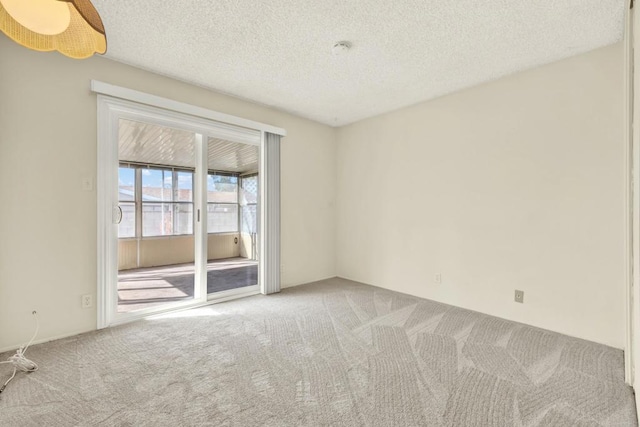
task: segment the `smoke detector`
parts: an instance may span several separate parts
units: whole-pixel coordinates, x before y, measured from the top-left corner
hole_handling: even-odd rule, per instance
[[[332,51],[334,55],[341,55],[349,51],[352,46],[351,42],[347,41],[337,41],[333,46]]]

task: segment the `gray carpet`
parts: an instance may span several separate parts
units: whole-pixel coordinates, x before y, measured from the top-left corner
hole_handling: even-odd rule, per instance
[[[608,347],[430,301],[338,279],[330,280],[288,289],[273,297],[256,296],[34,346],[28,355],[42,366],[36,373],[19,375],[0,397],[0,426],[470,426],[637,426],[632,389],[623,383],[623,352]],[[0,376],[9,375],[9,369],[0,365]]]

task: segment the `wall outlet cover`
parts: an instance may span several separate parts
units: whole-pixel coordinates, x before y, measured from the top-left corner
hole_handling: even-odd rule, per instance
[[[523,303],[524,301],[524,291],[519,290],[515,290],[515,299],[514,297],[515,302],[519,303]]]
[[[86,294],[81,296],[81,304],[82,308],[91,308],[93,305],[93,299],[91,294]]]

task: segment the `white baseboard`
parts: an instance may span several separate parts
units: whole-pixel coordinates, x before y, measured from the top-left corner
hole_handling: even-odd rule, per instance
[[[635,402],[636,404],[636,413],[639,418],[640,418],[640,410],[640,397],[634,387]]]
[[[44,343],[60,339],[72,337],[84,333],[95,331],[97,329],[89,329],[87,330],[80,330],[71,332],[64,334],[52,336],[34,340],[33,345]],[[324,278],[314,279],[299,283],[287,284],[282,286],[283,289],[321,281],[331,279],[338,276],[330,276]],[[201,306],[210,305],[215,303],[222,302],[240,297],[249,296],[249,294],[236,296],[231,296],[203,303]],[[0,348],[0,353],[15,351],[21,346],[26,344],[27,342],[16,344]],[[250,295],[257,294],[259,292],[251,293]],[[194,308],[193,306],[188,308]],[[138,318],[133,320],[139,320]]]
[[[308,280],[303,282],[296,282],[287,284],[283,284],[281,285],[281,289],[289,288],[312,283],[318,282],[335,278],[339,277],[335,275],[334,275],[326,277],[315,279]]]
[[[60,339],[67,338],[75,336],[89,332],[95,331],[97,329],[90,329],[88,330],[80,330],[59,335],[56,335],[39,339],[34,340],[31,345],[35,345],[57,340]],[[28,341],[23,342],[25,343],[16,344],[1,348],[0,349],[0,353],[15,351],[22,346],[26,345]]]

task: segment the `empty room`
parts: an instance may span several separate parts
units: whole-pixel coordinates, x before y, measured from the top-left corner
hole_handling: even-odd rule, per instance
[[[0,0],[0,426],[563,426],[638,426],[636,388],[640,385],[640,54],[640,16],[631,0],[536,1],[503,0],[440,2],[411,0],[130,2],[98,0]]]

